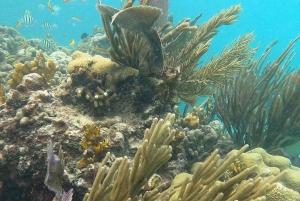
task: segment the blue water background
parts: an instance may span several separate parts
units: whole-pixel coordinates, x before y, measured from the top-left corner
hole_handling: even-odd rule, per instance
[[[262,1],[254,0],[250,1],[224,0],[186,0],[182,1],[176,0],[169,0],[170,8],[169,6],[170,13],[174,13],[174,23],[178,22],[184,18],[189,17],[193,19],[198,13],[203,13],[203,17],[198,21],[201,23],[207,20],[222,9],[241,3],[243,11],[237,21],[234,25],[221,27],[218,35],[214,39],[208,55],[209,56],[215,53],[219,53],[225,45],[242,34],[255,31],[256,39],[253,45],[261,44],[262,48],[260,48],[259,53],[273,40],[279,39],[279,43],[274,48],[271,59],[275,59],[290,41],[300,34],[300,3],[296,0],[289,0],[288,3],[278,0],[266,0]],[[77,45],[80,40],[80,35],[84,32],[91,33],[95,25],[101,26],[100,16],[95,8],[96,0],[88,0],[84,3],[79,0],[63,4],[63,0],[51,0],[52,6],[58,6],[61,8],[57,15],[53,15],[47,6],[48,0],[0,0],[0,6],[1,10],[0,17],[0,24],[4,24],[7,26],[14,26],[23,16],[25,8],[30,10],[34,19],[34,26],[20,26],[19,31],[27,38],[45,38],[47,32],[51,33],[53,39],[62,45],[67,46],[71,39],[75,39]],[[46,30],[41,26],[45,22],[58,24],[58,28],[53,30]],[[102,3],[120,8],[120,0],[102,0]],[[300,59],[299,53],[292,62],[293,67],[298,68]],[[71,19],[74,16],[80,18],[83,22],[78,22]],[[300,53],[300,44],[298,43],[294,49]],[[39,4],[46,6],[43,10],[38,9]]]

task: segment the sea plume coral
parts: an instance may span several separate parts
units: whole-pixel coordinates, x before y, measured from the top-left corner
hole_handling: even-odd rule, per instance
[[[234,142],[241,147],[245,144],[249,144],[252,148],[261,147],[269,151],[273,151],[279,148],[285,144],[295,142],[299,137],[299,115],[300,107],[299,103],[300,99],[299,95],[300,83],[299,81],[300,71],[290,73],[288,67],[295,53],[292,50],[296,42],[300,38],[298,35],[274,61],[265,64],[266,60],[276,42],[272,43],[258,59],[252,61],[248,64],[248,68],[241,71],[230,81],[228,81],[224,87],[219,89],[214,96],[217,115],[224,123],[226,130],[229,134]]]
[[[144,194],[139,194],[139,189],[145,184],[161,165],[168,161],[171,157],[172,148],[168,145],[172,140],[176,131],[171,129],[175,115],[168,114],[165,120],[154,119],[151,128],[145,131],[143,143],[139,148],[132,162],[126,157],[116,159],[109,169],[106,165],[110,156],[109,152],[100,165],[90,193],[86,194],[84,201],[94,201],[98,200],[107,201],[120,201],[131,200],[135,201],[142,200],[167,200],[178,201],[183,200],[187,201],[198,200],[225,200],[230,201],[237,200],[265,200],[265,194],[269,192],[276,187],[278,180],[286,174],[285,170],[276,176],[271,176],[265,179],[258,176],[254,178],[248,177],[256,170],[257,166],[253,166],[242,170],[234,176],[226,181],[222,182],[218,180],[238,157],[248,148],[248,144],[241,149],[227,156],[223,162],[218,166],[219,157],[217,149],[202,163],[195,168],[192,176],[185,173],[180,174],[176,177],[181,177],[180,182],[176,178],[170,188],[166,190],[162,190],[165,184],[162,184]]]

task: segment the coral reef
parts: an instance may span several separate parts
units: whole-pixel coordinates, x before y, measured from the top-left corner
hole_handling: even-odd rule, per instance
[[[215,150],[207,160],[194,169],[194,173],[190,176],[186,173],[178,174],[168,190],[162,190],[166,184],[163,183],[152,190],[148,191],[143,195],[139,195],[139,189],[148,181],[158,168],[170,158],[172,148],[168,145],[175,134],[175,130],[170,129],[175,116],[169,114],[165,120],[154,119],[151,128],[146,130],[144,136],[144,142],[140,145],[132,163],[126,158],[117,158],[109,169],[105,164],[109,161],[110,154],[108,153],[100,165],[98,172],[93,185],[91,191],[85,195],[84,200],[88,201],[99,200],[137,200],[141,199],[154,200],[199,200],[203,199],[224,200],[232,200],[241,199],[243,200],[264,199],[266,194],[275,188],[279,179],[285,176],[286,172],[284,171],[276,176],[270,176],[262,181],[262,177],[257,177],[253,179],[246,179],[256,168],[256,166],[251,166],[227,181],[222,182],[218,180],[234,160],[242,154],[249,146],[245,146],[236,153],[232,153],[225,159],[221,165],[217,165],[219,157]],[[123,185],[128,185],[126,189],[122,188]],[[247,188],[247,193],[244,192]]]
[[[264,200],[266,194],[276,187],[278,180],[285,175],[285,171],[274,177],[270,176],[270,177],[263,179],[259,176],[254,178],[248,178],[257,167],[253,166],[244,170],[240,173],[228,180],[223,182],[217,180],[224,173],[226,168],[247,148],[247,145],[233,155],[226,158],[220,166],[217,165],[219,156],[217,155],[217,151],[215,151],[203,162],[194,167],[193,175],[183,173],[176,176],[171,186],[175,186],[176,193],[172,196],[170,200],[179,200],[180,197],[183,200],[204,200],[210,199],[217,200]]]
[[[64,150],[64,160],[67,161],[63,175],[62,186],[67,189],[74,187],[74,194],[73,201],[81,200],[88,189],[91,185],[95,174],[97,161],[88,165],[84,168],[78,170],[77,163],[82,157],[82,150],[79,149],[82,139],[83,129],[86,124],[95,124],[97,127],[101,125],[100,136],[109,140],[109,146],[108,151],[112,151],[111,156],[131,156],[135,153],[137,145],[140,143],[139,134],[148,125],[148,121],[143,121],[135,116],[131,117],[133,121],[128,119],[129,115],[127,112],[126,117],[132,125],[121,122],[125,116],[119,117],[110,117],[102,118],[91,116],[84,112],[85,104],[79,104],[75,107],[71,105],[66,105],[60,98],[66,91],[62,86],[47,90],[37,90],[35,91],[25,90],[22,83],[14,90],[9,90],[6,95],[6,104],[0,105],[0,131],[1,135],[0,144],[0,180],[1,184],[0,193],[0,198],[4,200],[14,199],[27,201],[47,197],[53,198],[54,194],[44,188],[43,184],[46,173],[46,166],[44,165],[46,160],[46,146],[48,138],[52,137],[54,149],[58,148],[60,143]],[[121,115],[121,113],[114,113]]]
[[[279,183],[278,184],[271,192],[269,192],[266,196],[266,201],[299,201],[300,199],[300,194],[298,192],[294,191],[291,189],[287,188]]]
[[[72,80],[72,85],[76,87],[75,94],[77,98],[83,99],[87,102],[90,102],[95,108],[99,108],[99,110],[106,110],[110,108],[111,103],[118,100],[117,89],[116,90],[117,85],[133,77],[137,76],[139,72],[135,69],[130,67],[122,66],[110,60],[99,55],[93,57],[86,53],[75,51],[69,64],[67,69],[71,76]]]
[[[66,52],[60,51],[55,51],[49,55],[49,59],[53,61],[57,66],[58,67],[53,77],[50,82],[50,84],[53,88],[53,86],[58,86],[61,82],[65,80],[69,77],[67,73],[67,66],[71,59],[72,58],[65,53]]]
[[[39,51],[39,52],[35,58],[31,63],[27,62],[26,61],[23,65],[22,63],[18,63],[14,65],[14,70],[10,75],[11,79],[7,81],[11,88],[16,88],[21,82],[24,76],[25,75],[31,73],[36,73],[40,75],[43,79],[45,83],[44,84],[46,87],[48,83],[52,79],[57,68],[56,64],[51,60],[46,61],[42,51]]]
[[[199,129],[195,129],[187,131],[185,136],[181,143],[181,145],[184,151],[183,154],[187,161],[186,169],[190,169],[192,165],[196,162],[203,161],[207,157],[208,157],[211,152],[216,149],[220,149],[220,152],[223,152],[227,153],[233,149],[234,147],[233,143],[228,140],[222,140],[222,131],[223,125],[218,121],[216,120],[211,122],[207,125],[201,125]],[[224,157],[224,153],[219,153],[223,155]]]
[[[170,159],[172,148],[168,145],[174,136],[175,130],[171,131],[169,127],[174,120],[174,115],[168,114],[165,120],[154,119],[150,129],[145,130],[144,137],[144,142],[138,149],[131,168],[130,162],[128,158],[122,158],[116,159],[108,171],[105,165],[109,158],[110,154],[107,154],[100,166],[93,186],[90,192],[84,196],[84,200],[96,200],[100,199],[104,200],[126,200],[130,198],[136,200],[138,197],[138,193],[140,189],[150,178],[154,174],[158,168]],[[129,185],[127,189],[119,188],[125,184]],[[156,188],[161,188],[161,185]]]
[[[71,57],[66,54],[65,52],[61,51],[54,51],[56,52],[52,52],[49,56],[49,60],[50,58],[58,67],[57,71],[59,71],[63,74],[66,74],[67,72],[66,70],[68,65],[71,60]]]
[[[106,34],[111,46],[109,53],[112,60],[123,65],[132,67],[140,70],[140,73],[151,75],[156,74],[157,78],[161,79],[157,87],[159,96],[168,101],[176,99],[178,97],[189,105],[194,105],[199,96],[205,96],[213,93],[215,87],[222,87],[228,79],[232,78],[240,69],[245,68],[255,50],[249,47],[250,42],[253,40],[252,33],[246,35],[241,37],[225,49],[220,56],[212,58],[212,61],[198,69],[196,68],[199,60],[208,49],[210,45],[212,37],[217,33],[217,28],[223,25],[234,23],[241,10],[240,6],[238,5],[226,10],[221,11],[221,13],[199,27],[193,26],[196,22],[200,15],[196,17],[196,19],[189,23],[190,19],[185,19],[181,23],[165,32],[171,23],[166,23],[159,32],[152,27],[155,22],[162,11],[158,7],[145,6],[155,4],[155,2],[149,1],[140,1],[140,6],[132,6],[133,2],[128,1],[123,7],[121,11],[106,5],[98,4],[97,8],[101,14],[102,20]]]
[[[0,41],[0,48],[7,51],[9,55],[16,55],[19,49],[19,47],[22,47],[22,43],[23,45],[25,39],[24,38],[21,34],[14,29],[15,28],[4,26],[0,26],[0,36],[1,34]]]
[[[196,200],[255,200],[299,200],[299,168],[294,167],[287,158],[268,154],[266,150],[279,153],[281,147],[298,138],[299,71],[285,71],[294,54],[291,50],[298,38],[293,41],[278,59],[268,64],[264,72],[263,63],[270,52],[271,47],[257,60],[252,59],[256,49],[249,46],[254,37],[252,33],[244,35],[224,48],[222,52],[203,63],[199,61],[208,50],[213,38],[221,26],[233,24],[241,11],[240,4],[226,9],[200,25],[196,24],[201,14],[192,20],[186,18],[173,27],[172,16],[167,19],[168,9],[168,0],[140,0],[134,5],[134,1],[127,0],[120,10],[98,3],[96,7],[102,16],[103,28],[95,27],[93,34],[83,38],[75,52],[61,46],[48,37],[49,47],[44,47],[41,39],[26,39],[13,29],[0,25],[0,80],[0,200],[74,200],[109,200],[113,201]],[[210,95],[202,104],[194,106],[199,96]],[[182,114],[179,108],[180,101],[184,102]],[[247,142],[252,150],[245,152],[248,147]],[[215,100],[210,96],[215,92]],[[216,112],[220,118],[216,120]]]
[[[94,76],[89,79],[95,79],[103,77],[103,85],[106,89],[115,90],[116,84],[132,76],[137,76],[138,72],[137,70],[130,67],[122,66],[110,60],[99,55],[93,57],[86,53],[76,51],[73,53],[72,58],[66,70],[72,75],[73,74],[78,75],[82,74],[86,72],[87,76]]]
[[[80,144],[83,151],[83,156],[78,163],[77,166],[80,169],[87,166],[87,165],[95,162],[99,160],[100,156],[103,155],[104,151],[108,149],[109,144],[109,140],[107,139],[101,140],[100,135],[100,126],[98,127],[93,124],[89,124],[87,125],[86,126],[86,130],[83,135],[84,135],[84,140],[82,140]]]
[[[260,148],[256,148],[245,153],[240,156],[239,159],[247,168],[253,166],[253,165],[257,166],[256,172],[257,174],[266,176],[273,175],[278,175],[280,172],[285,171],[286,173],[279,181],[286,187],[298,192],[300,192],[300,181],[298,176],[300,172],[300,168],[298,168],[294,166],[292,166],[290,160],[284,157],[280,156],[276,156],[268,154],[264,149]]]
[[[61,178],[63,175],[65,164],[63,153],[61,146],[59,149],[58,156],[54,155],[53,148],[52,140],[50,139],[47,145],[47,160],[48,164],[47,169],[47,173],[45,179],[45,184],[50,190],[55,192],[55,197],[59,200],[61,200],[64,196],[64,191],[62,187],[61,180]]]
[[[75,49],[78,51],[85,52],[93,56],[98,55],[105,56],[103,57],[107,57],[109,56],[108,51],[110,44],[107,38],[103,29],[97,26],[96,25],[93,31],[93,34],[84,39],[78,43],[78,47]]]
[[[8,64],[6,60],[6,56],[8,53],[4,50],[1,48],[0,49],[0,84],[6,84],[6,83],[9,78],[9,72],[14,68],[9,64]]]
[[[0,84],[0,105],[6,102],[5,92],[5,88],[3,84]]]

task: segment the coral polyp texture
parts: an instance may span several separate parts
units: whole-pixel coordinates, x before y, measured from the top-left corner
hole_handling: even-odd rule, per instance
[[[122,66],[114,62],[107,58],[97,55],[93,57],[86,53],[81,52],[77,51],[73,53],[72,59],[68,65],[67,70],[71,75],[76,74],[73,76],[83,75],[81,74],[86,73],[87,78],[88,79],[93,80],[91,79],[103,78],[103,85],[106,89],[115,90],[116,84],[124,80],[129,77],[136,76],[138,75],[138,70],[130,67]]]

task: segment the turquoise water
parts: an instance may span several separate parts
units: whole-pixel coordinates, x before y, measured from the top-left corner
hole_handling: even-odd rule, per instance
[[[300,24],[299,20],[300,16],[300,5],[297,0],[290,0],[287,4],[283,1],[266,0],[262,1],[214,0],[186,0],[182,1],[176,0],[170,0],[170,13],[174,13],[174,24],[186,17],[194,18],[199,13],[203,13],[202,18],[198,21],[201,23],[207,20],[222,9],[241,3],[243,11],[238,20],[234,25],[221,27],[219,34],[215,38],[209,53],[216,53],[220,52],[223,46],[242,34],[254,31],[257,36],[254,45],[261,43],[262,47],[258,53],[260,53],[272,40],[279,39],[279,43],[276,45],[272,54],[275,58],[291,40],[300,34]],[[53,7],[57,6],[61,9],[54,15],[47,6],[48,0],[0,0],[0,7],[2,11],[0,14],[0,24],[13,27],[22,18],[26,9],[30,10],[34,21],[32,26],[21,26],[18,30],[27,38],[46,38],[45,34],[49,32],[52,36],[54,40],[63,45],[67,46],[73,38],[77,44],[82,33],[92,33],[94,25],[102,26],[99,14],[95,8],[97,0],[87,0],[83,4],[81,0],[74,0],[65,4],[62,0],[52,0],[51,3]],[[120,9],[120,0],[102,0],[102,4],[107,4]],[[41,26],[46,22],[57,25],[57,29],[47,30]],[[298,55],[291,64],[296,68],[300,62]],[[72,21],[72,17],[76,17],[82,20],[82,22]],[[300,44],[296,44],[295,50],[300,51]]]
[[[231,41],[239,35],[255,31],[256,39],[253,45],[261,44],[261,48],[258,52],[259,55],[267,45],[272,41],[279,38],[278,44],[274,48],[272,53],[270,59],[276,58],[287,45],[290,41],[300,34],[300,12],[299,14],[300,6],[299,1],[293,0],[287,2],[281,1],[268,0],[260,1],[217,0],[199,1],[188,0],[184,1],[170,1],[170,11],[175,14],[175,22],[176,22],[185,17],[189,17],[193,18],[199,12],[204,13],[200,21],[203,22],[207,20],[220,11],[221,9],[228,8],[233,5],[241,3],[243,11],[238,19],[238,22],[230,26],[223,26],[215,37],[210,51],[214,53],[218,53],[224,45]],[[300,60],[299,54],[292,63],[293,67],[298,68]],[[296,51],[300,52],[300,43],[295,46]]]

